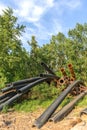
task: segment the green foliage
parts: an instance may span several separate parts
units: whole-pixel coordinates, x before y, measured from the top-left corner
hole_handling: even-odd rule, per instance
[[[68,32],[68,37],[67,37],[63,34],[59,32],[56,36],[52,36],[52,37],[49,44],[46,44],[41,47],[39,47],[37,42],[34,35],[33,37],[32,35],[31,41],[28,41],[28,43],[31,48],[29,53],[22,47],[22,43],[20,39],[20,37],[24,31],[25,26],[17,24],[17,17],[13,16],[13,12],[12,9],[9,8],[5,10],[2,16],[0,16],[0,51],[0,65],[2,69],[2,72],[6,78],[8,82],[21,79],[28,77],[32,77],[44,72],[43,68],[41,67],[40,62],[43,61],[53,68],[56,73],[56,74],[60,75],[60,67],[65,67],[68,74],[68,70],[67,65],[68,63],[72,63],[74,67],[76,74],[77,78],[83,78],[86,80],[87,75],[87,71],[86,67],[87,63],[87,41],[86,35],[87,31],[87,24],[85,23],[84,25],[78,24],[76,24],[76,27]]]
[[[77,103],[77,107],[86,107],[87,105],[87,95]]]
[[[4,87],[7,80],[6,79],[6,78],[2,72],[0,72],[0,89]]]
[[[18,111],[25,111],[26,112],[33,111],[39,108],[39,100],[26,100],[22,101],[20,104],[16,104],[14,105],[14,109]]]
[[[30,58],[28,66],[29,68],[29,72],[32,77],[39,74],[43,72],[43,69],[40,64],[43,60],[43,57],[41,49],[38,45],[37,40],[36,42],[35,36],[32,36],[31,39],[31,41],[28,41],[28,43],[31,48],[29,55]]]
[[[42,83],[44,84],[41,84],[37,86],[35,86],[32,90],[32,94],[31,98],[33,99],[37,98],[35,99],[40,99],[45,100],[50,99],[54,97],[59,94],[59,92],[57,88],[56,88],[52,85],[49,86],[47,83]]]
[[[13,106],[16,111],[20,111],[31,112],[36,110],[40,108],[46,108],[53,102],[54,98],[48,99],[50,98],[46,99],[42,100],[44,99],[35,99],[31,100],[33,99],[27,100],[22,101],[20,104],[17,104],[17,103]]]
[[[69,103],[69,102],[73,100],[73,98],[71,97],[66,97],[61,104],[61,107],[63,107]]]
[[[8,111],[8,107],[9,109],[8,105],[7,105],[3,107],[2,111],[3,113],[7,113]]]
[[[14,107],[15,110],[20,111],[24,111],[28,112],[29,111],[33,111],[39,108],[45,108],[49,106],[56,97],[60,94],[57,88],[55,88],[51,83],[51,86],[47,85],[49,84],[43,83],[43,84],[35,86],[32,90],[31,93],[31,97],[28,98],[30,99],[24,100],[21,102],[17,104],[16,102],[13,107]]]
[[[14,105],[14,109],[17,111],[22,111],[27,112],[31,111],[32,112],[40,108],[45,108],[45,109],[52,104],[52,102],[59,96],[57,95],[51,98],[44,99],[46,98],[43,99],[45,100],[41,99],[33,99],[25,100],[18,104],[17,103]],[[75,107],[77,108],[80,107],[86,107],[87,101],[87,96],[86,96],[78,102]],[[73,100],[73,97],[66,97],[59,107],[59,109],[60,109],[66,105],[71,101]]]
[[[5,82],[11,82],[27,78],[35,77],[41,73],[45,73],[46,72],[40,64],[43,61],[53,69],[58,76],[62,76],[60,70],[61,67],[65,67],[67,74],[71,75],[70,74],[67,66],[69,63],[73,64],[73,67],[76,74],[76,78],[84,80],[87,85],[87,23],[83,24],[84,25],[77,23],[75,27],[75,28],[68,31],[68,35],[67,37],[62,33],[59,32],[57,35],[53,35],[48,44],[45,44],[41,47],[39,46],[37,41],[36,40],[35,36],[31,36],[31,41],[28,41],[28,43],[31,48],[29,52],[27,52],[25,48],[22,45],[21,37],[24,32],[25,26],[23,25],[19,25],[17,20],[19,20],[13,14],[13,10],[9,8],[3,11],[3,15],[0,16],[0,88],[4,86]],[[26,111],[31,110],[29,109],[33,110],[39,106],[39,105],[46,106],[57,96],[61,93],[61,89],[60,88],[56,89],[52,83],[50,86],[45,83],[40,85],[39,85],[32,89],[31,100],[29,100],[29,104],[27,101],[23,101],[22,104],[16,104],[15,108],[21,110],[25,109],[25,105],[29,107],[26,107]],[[69,100],[70,99],[66,99],[62,105],[65,105]]]
[[[7,80],[7,82],[11,82],[17,80],[25,78],[29,75],[27,70],[28,66],[28,63],[27,62],[29,58],[29,56],[25,49],[22,47],[22,43],[20,39],[20,37],[24,31],[25,26],[21,25],[20,26],[17,22],[17,17],[14,16],[13,13],[12,9],[9,8],[3,11],[3,15],[0,16],[0,63],[1,73],[3,73],[3,74]],[[26,70],[26,74],[25,72]]]
[[[49,65],[55,70],[58,75],[60,75],[59,69],[62,67],[64,67],[65,68],[67,73],[69,73],[68,71],[68,67],[66,66],[70,63],[73,64],[73,67],[75,71],[77,79],[82,79],[87,82],[87,66],[86,68],[87,64],[87,36],[86,38],[87,30],[87,24],[85,23],[84,25],[78,24],[76,24],[76,27],[68,32],[68,37],[65,37],[64,34],[60,33],[57,34],[59,35],[53,36],[52,37],[49,44],[44,45],[41,49],[42,49],[42,57],[44,53],[44,55],[47,59],[46,58],[46,63],[48,63],[48,65]]]

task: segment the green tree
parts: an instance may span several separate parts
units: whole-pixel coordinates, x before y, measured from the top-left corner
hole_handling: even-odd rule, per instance
[[[9,8],[3,11],[3,15],[0,16],[0,69],[1,71],[7,79],[7,82],[10,82],[14,80],[15,79],[17,80],[21,78],[26,77],[26,71],[24,76],[24,71],[23,67],[27,61],[29,56],[28,55],[26,51],[22,46],[22,41],[21,43],[20,37],[24,31],[25,26],[21,25],[20,26],[17,22],[17,16],[16,18],[13,14],[13,10]]]
[[[32,35],[31,40],[32,41],[28,41],[29,46],[31,47],[29,55],[30,56],[29,65],[30,71],[30,75],[33,76],[39,75],[42,71],[41,65],[40,64],[43,58],[42,59],[42,54],[40,53],[42,53],[41,49],[38,44],[34,35],[33,37]]]
[[[43,51],[42,56],[44,52],[44,54],[46,58],[45,58],[47,63],[51,65],[51,67],[55,69],[56,73],[57,71],[59,75],[60,74],[59,72],[59,68],[63,66],[64,67],[66,67],[67,72],[68,70],[67,64],[70,63],[72,63],[75,70],[76,76],[77,78],[81,78],[85,80],[87,80],[87,66],[86,68],[87,64],[87,24],[85,23],[84,25],[78,24],[75,25],[77,26],[73,29],[69,30],[67,38],[64,34],[60,33],[59,32],[56,36],[52,36],[52,37],[49,44],[44,45],[42,48],[42,53]]]
[[[86,80],[87,78],[86,79],[87,75],[87,66],[86,68],[87,64],[87,23],[83,24],[85,25],[77,24],[76,23],[76,27],[68,32],[70,43],[69,42],[71,49],[72,47],[72,53],[70,53],[70,55],[72,59],[74,62],[75,67],[77,74],[81,77]]]

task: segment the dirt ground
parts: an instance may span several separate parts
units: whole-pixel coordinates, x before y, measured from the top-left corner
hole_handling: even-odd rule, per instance
[[[26,112],[18,112],[12,111],[5,113],[0,113],[0,130],[38,130],[38,128],[34,127],[32,127],[33,123],[35,120],[36,119],[41,115],[44,110],[42,109],[40,109],[34,112],[24,113]],[[49,121],[39,130],[72,130],[70,129],[75,127],[73,126],[77,126],[75,125],[78,124],[82,123],[83,126],[85,122],[86,125],[87,119],[87,115],[83,115],[81,119],[79,116],[79,112],[84,108],[78,108],[80,109],[75,109],[66,117],[61,121],[56,123],[50,122]],[[83,130],[87,130],[86,127],[85,129],[81,129]],[[74,130],[79,130],[80,129],[76,129]],[[72,129],[73,130],[75,129]]]

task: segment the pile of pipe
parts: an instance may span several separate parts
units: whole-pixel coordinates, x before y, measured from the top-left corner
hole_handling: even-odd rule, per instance
[[[56,87],[63,85],[67,85],[66,86],[62,92],[60,94],[48,108],[42,113],[40,117],[36,119],[33,125],[39,128],[41,128],[48,120],[51,121],[55,122],[59,121],[65,117],[74,107],[77,102],[78,101],[82,98],[87,94],[86,88],[84,87],[84,83],[82,81],[78,80],[76,80],[75,74],[73,68],[71,64],[68,65],[71,75],[71,77],[68,77],[64,69],[65,68],[61,68],[61,70],[63,77],[61,78],[55,74],[53,70],[48,67],[43,61],[41,64],[45,69],[48,73],[49,74],[41,74],[37,77],[35,77],[18,81],[7,84],[8,85],[4,88],[0,90],[1,91],[0,100],[0,110],[2,110],[4,106],[9,105],[11,105],[15,101],[21,97],[25,94],[27,94],[31,89],[32,88],[37,85],[42,83],[45,82],[49,84],[52,82],[54,82],[56,83]],[[69,93],[76,95],[75,99],[73,100],[59,111],[56,113],[54,113],[59,106],[65,98]]]
[[[47,121],[53,121],[55,123],[62,120],[62,119],[70,113],[78,101],[84,97],[86,94],[87,96],[87,91],[82,92],[78,95],[71,101],[66,105],[62,108],[60,109],[62,110],[57,111],[57,110],[59,106],[63,101],[65,98],[70,92],[70,90],[71,92],[73,88],[77,88],[79,84],[80,85],[84,83],[83,82],[79,80],[77,80],[75,81],[66,88],[53,102],[41,115],[41,116],[36,119],[32,126],[33,127],[41,128]],[[85,111],[87,112],[87,108]]]
[[[45,69],[45,70],[49,72],[49,74],[40,74],[40,76],[31,78],[18,81],[7,84],[5,88],[1,89],[0,92],[1,93],[0,96],[0,110],[2,110],[4,106],[9,105],[11,105],[13,102],[21,97],[23,97],[21,96],[29,92],[31,88],[41,83],[46,82],[47,82],[49,85],[51,81],[54,80],[59,80],[59,77],[55,75],[53,71],[50,69],[49,68],[46,64],[42,62],[41,64]]]

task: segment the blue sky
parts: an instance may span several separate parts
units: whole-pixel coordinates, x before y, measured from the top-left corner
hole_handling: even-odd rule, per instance
[[[18,17],[18,22],[21,24],[26,25],[25,33],[23,34],[22,39],[21,37],[24,46],[28,49],[27,40],[30,40],[32,35],[35,35],[39,45],[41,45],[40,46],[44,44],[49,43],[50,40],[52,35],[55,35],[59,33],[57,32],[63,32],[61,33],[67,34],[68,30],[74,28],[77,22],[83,24],[87,22],[87,0],[0,0],[0,14],[2,14],[2,10],[8,7],[10,7],[13,9],[14,13],[14,15]]]

